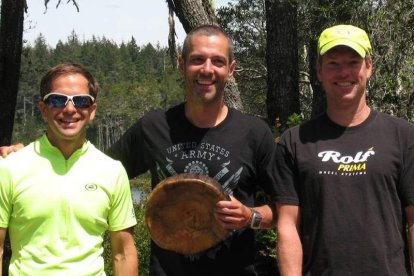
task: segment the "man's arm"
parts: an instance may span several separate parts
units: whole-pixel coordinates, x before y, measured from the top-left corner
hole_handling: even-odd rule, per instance
[[[277,220],[277,234],[278,239],[277,246],[277,250],[279,269],[282,276],[298,276],[302,275],[302,266],[303,252],[299,234],[299,206],[277,204],[278,219]]]
[[[4,244],[5,238],[7,230],[6,228],[1,228],[0,226],[0,275],[2,275],[2,268],[3,260]]]
[[[119,231],[110,232],[112,259],[113,267],[114,271],[114,275],[118,275],[126,276],[130,275],[137,276],[138,274],[138,257],[136,247],[134,243],[133,234],[133,227]]]
[[[414,205],[411,205],[405,208],[408,226],[408,245],[410,253],[411,270],[414,271]]]

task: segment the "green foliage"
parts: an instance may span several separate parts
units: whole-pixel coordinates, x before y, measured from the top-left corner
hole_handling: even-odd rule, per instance
[[[289,116],[286,123],[285,124],[281,124],[281,123],[278,118],[277,118],[272,130],[273,134],[273,136],[278,142],[278,140],[285,130],[286,130],[294,126],[298,125],[303,121],[303,117],[300,114],[294,113],[293,114]]]
[[[374,53],[373,57],[374,61],[374,74],[370,81],[368,97],[370,104],[380,110],[409,120],[414,122],[413,107],[412,87],[414,72],[413,62],[414,58],[414,30],[412,27],[414,23],[414,1],[402,1],[390,0],[375,6],[368,21],[369,26],[368,29],[372,39]]]
[[[259,275],[277,275],[278,270],[276,261],[276,251],[277,235],[275,229],[269,230],[260,230],[256,231],[256,235],[255,235],[258,252],[257,251],[256,259],[258,266]]]
[[[266,112],[266,92],[267,86],[266,81],[267,77],[265,56],[266,42],[266,38],[264,1],[239,0],[230,2],[228,6],[220,7],[217,11],[218,22],[229,34],[233,38],[235,57],[237,61],[235,76],[240,92],[244,108],[247,113],[257,115],[261,117],[267,117]]]
[[[374,73],[369,83],[368,92],[368,98],[369,104],[378,110],[414,121],[412,83],[414,83],[413,61],[414,57],[414,28],[414,2],[410,0],[394,0],[384,1],[362,0],[332,1],[323,0],[319,1],[298,1],[298,43],[300,78],[300,91],[301,113],[304,118],[309,118],[312,113],[313,82],[316,82],[315,69],[310,63],[318,36],[323,28],[337,24],[353,24],[364,28],[370,36],[374,51]],[[236,78],[246,112],[252,114],[266,117],[265,95],[267,88],[266,80],[267,74],[264,49],[266,41],[265,1],[232,0],[227,6],[218,9],[217,15],[219,23],[227,30],[234,40],[237,62]]]

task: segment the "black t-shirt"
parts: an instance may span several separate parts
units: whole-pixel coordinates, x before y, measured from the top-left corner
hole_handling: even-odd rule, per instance
[[[222,185],[226,192],[234,196],[247,206],[254,206],[254,195],[260,189],[264,190],[271,198],[275,198],[274,163],[274,154],[275,144],[268,126],[261,120],[252,116],[245,115],[229,107],[229,112],[224,121],[214,128],[198,128],[191,124],[185,116],[183,103],[166,111],[157,111],[151,112],[144,116],[133,126],[126,133],[109,151],[110,156],[121,161],[125,167],[130,179],[150,170],[153,188],[162,179],[180,173],[197,173],[207,175],[215,179]],[[252,229],[246,229],[235,233],[228,239],[214,248],[196,256],[185,256],[162,249],[153,243],[151,259],[151,275],[256,275],[254,267],[254,237]]]
[[[414,126],[406,121],[372,110],[370,116],[360,125],[348,128],[342,127],[332,122],[325,114],[315,119],[293,128],[284,133],[276,154],[277,171],[278,193],[277,200],[281,203],[300,206],[301,216],[301,238],[304,255],[304,275],[409,275],[410,266],[406,235],[406,220],[404,210],[405,206],[414,204]]]

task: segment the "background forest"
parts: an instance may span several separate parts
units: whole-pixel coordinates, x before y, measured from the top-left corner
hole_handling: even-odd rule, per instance
[[[214,11],[214,18],[234,39],[237,64],[235,77],[243,111],[265,119],[277,137],[286,127],[314,116],[325,109],[323,92],[315,74],[317,36],[324,28],[338,23],[353,24],[367,30],[373,44],[374,74],[368,85],[368,102],[374,108],[414,122],[413,106],[414,98],[414,0],[320,0],[304,1],[282,0],[232,0],[228,5]],[[98,111],[96,119],[88,131],[88,137],[99,148],[105,151],[137,119],[149,110],[159,108],[165,109],[184,100],[182,80],[175,66],[175,50],[157,45],[137,45],[133,36],[128,42],[117,44],[104,37],[85,41],[79,39],[76,33],[72,33],[53,48],[47,45],[44,37],[39,36],[33,45],[25,44],[22,49],[19,86],[12,141],[27,143],[42,134],[45,128],[37,108],[39,97],[38,87],[41,76],[52,66],[62,62],[75,62],[84,65],[97,77],[102,89],[98,97]],[[274,276],[274,233],[270,231],[259,234],[262,247],[260,253],[264,263],[264,271]],[[138,228],[137,243],[140,248],[140,274],[146,275],[148,266],[148,237],[143,228]],[[167,0],[167,4],[177,9],[182,5],[192,6],[198,3],[210,3],[210,0]],[[189,27],[178,11],[174,10],[185,29]],[[137,212],[142,220],[142,207]]]

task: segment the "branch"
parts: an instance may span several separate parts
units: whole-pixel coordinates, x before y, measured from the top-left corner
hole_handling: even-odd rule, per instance
[[[168,19],[169,26],[168,45],[169,45],[168,49],[172,63],[174,69],[177,67],[177,53],[175,40],[176,36],[175,28],[174,15],[173,2],[170,6],[171,1],[167,1],[169,10],[169,14]]]
[[[78,13],[80,11],[77,1],[78,0],[67,0],[67,4],[68,3],[72,2],[75,7],[76,7]],[[51,0],[45,0],[44,4],[45,6],[45,12],[47,11],[48,5],[50,1]],[[61,3],[62,0],[58,0],[56,7],[57,9]]]

